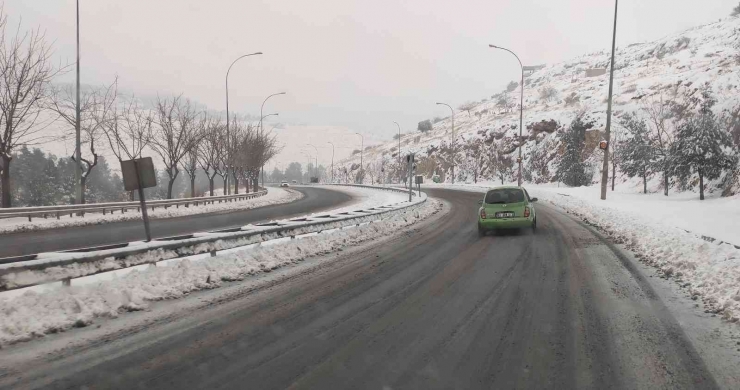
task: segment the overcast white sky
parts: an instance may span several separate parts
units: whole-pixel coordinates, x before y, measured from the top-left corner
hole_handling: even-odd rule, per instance
[[[181,93],[215,110],[225,110],[224,76],[230,63],[240,55],[261,50],[265,55],[245,58],[233,67],[230,77],[230,109],[257,116],[262,100],[269,94],[286,90],[287,95],[274,97],[267,104],[265,112],[280,112],[280,121],[293,125],[281,135],[281,141],[290,144],[278,161],[306,158],[294,156],[306,141],[328,146],[326,140],[359,148],[359,137],[351,134],[357,131],[365,134],[365,145],[390,138],[397,131],[393,121],[401,123],[404,132],[415,131],[418,120],[449,114],[433,103],[441,100],[454,106],[498,93],[506,82],[518,78],[518,63],[507,53],[487,48],[489,42],[515,50],[526,65],[559,62],[584,53],[610,49],[614,0],[479,0],[457,1],[421,0],[318,0],[314,1],[174,0],[80,0],[82,82],[88,84],[108,83],[118,74],[121,87],[143,96]],[[622,0],[620,4],[617,45],[653,40],[680,30],[726,17],[739,0]],[[41,26],[55,43],[57,55],[66,62],[75,60],[75,0],[5,0],[5,10],[13,24],[21,18],[24,27]],[[308,125],[305,140],[300,125]]]

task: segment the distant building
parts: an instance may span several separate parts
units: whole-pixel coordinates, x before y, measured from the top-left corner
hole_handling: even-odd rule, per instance
[[[585,72],[585,76],[588,77],[595,77],[603,75],[606,73],[606,68],[593,68],[591,69],[586,69]]]
[[[542,65],[528,66],[523,66],[523,70],[525,77],[529,76],[535,72],[536,71],[542,69],[547,65],[543,64],[540,64]]]

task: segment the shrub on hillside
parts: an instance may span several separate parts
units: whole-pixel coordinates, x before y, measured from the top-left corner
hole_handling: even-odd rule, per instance
[[[555,132],[560,126],[558,122],[552,119],[548,121],[543,120],[539,122],[534,123],[527,125],[527,129],[531,132],[536,134],[544,132],[549,134]]]
[[[571,92],[570,96],[566,96],[564,100],[565,106],[572,106],[580,102],[580,98],[575,92]]]
[[[540,99],[546,102],[549,102],[557,97],[557,90],[552,87],[548,86],[539,90],[539,93]]]
[[[731,14],[731,16],[735,17],[740,16],[740,2],[733,10]]]
[[[418,131],[424,133],[433,129],[432,121],[428,120],[424,120],[424,121],[419,122],[417,127]]]

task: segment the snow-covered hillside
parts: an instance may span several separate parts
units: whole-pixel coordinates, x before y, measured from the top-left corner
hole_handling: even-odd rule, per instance
[[[619,125],[621,116],[629,112],[635,112],[644,116],[644,106],[650,102],[680,98],[687,91],[709,84],[717,101],[714,109],[717,114],[740,105],[740,18],[729,18],[718,22],[696,27],[649,43],[639,43],[617,48],[614,88],[613,123],[612,129],[617,138],[624,137],[624,131]],[[594,153],[605,126],[609,77],[609,50],[588,54],[560,63],[547,65],[526,77],[524,100],[524,167],[528,167],[530,157],[542,158],[542,149],[553,151],[558,148],[559,136],[557,129],[566,128],[578,114],[583,114],[585,119],[594,123],[594,128],[586,135],[586,146],[595,180],[599,178],[599,163],[602,153]],[[518,139],[520,86],[493,92],[493,97],[470,105],[469,110],[456,109],[454,118],[457,148],[475,138],[495,139],[505,153],[510,153],[514,160]],[[420,156],[419,173],[429,177],[433,174],[440,174],[444,181],[450,181],[448,167],[438,161],[424,161],[424,157],[438,155],[451,141],[451,117],[434,123],[433,129],[425,133],[417,132],[401,136],[401,155],[413,152]],[[365,151],[364,156],[367,183],[396,172],[398,140],[393,140]],[[337,164],[351,171],[358,168],[359,154]],[[472,175],[462,163],[458,163],[458,180],[473,180]]]

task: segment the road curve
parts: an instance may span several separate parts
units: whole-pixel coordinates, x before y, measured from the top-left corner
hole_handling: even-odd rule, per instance
[[[323,188],[305,187],[296,187],[292,188],[303,193],[304,197],[294,202],[238,211],[220,212],[151,220],[151,230],[154,238],[173,236],[234,227],[265,220],[288,218],[300,215],[343,206],[352,201],[352,197],[346,193]],[[67,250],[93,246],[105,245],[146,239],[142,222],[137,220],[94,225],[5,234],[0,234],[0,257],[6,257],[54,251]]]
[[[717,384],[673,317],[640,274],[619,251],[587,227],[543,203],[538,206],[538,231],[478,238],[475,228],[475,212],[480,194],[429,189],[429,194],[449,201],[451,213],[407,235],[335,263],[330,270],[298,277],[236,300],[227,310],[188,314],[189,323],[145,342],[123,341],[124,349],[106,350],[104,343],[68,356],[69,370],[49,376],[47,380],[14,383],[57,388],[115,388],[182,389],[187,388],[326,389],[474,389],[478,388],[575,389],[646,389],[717,388]],[[28,378],[44,374],[44,367],[29,368]]]

